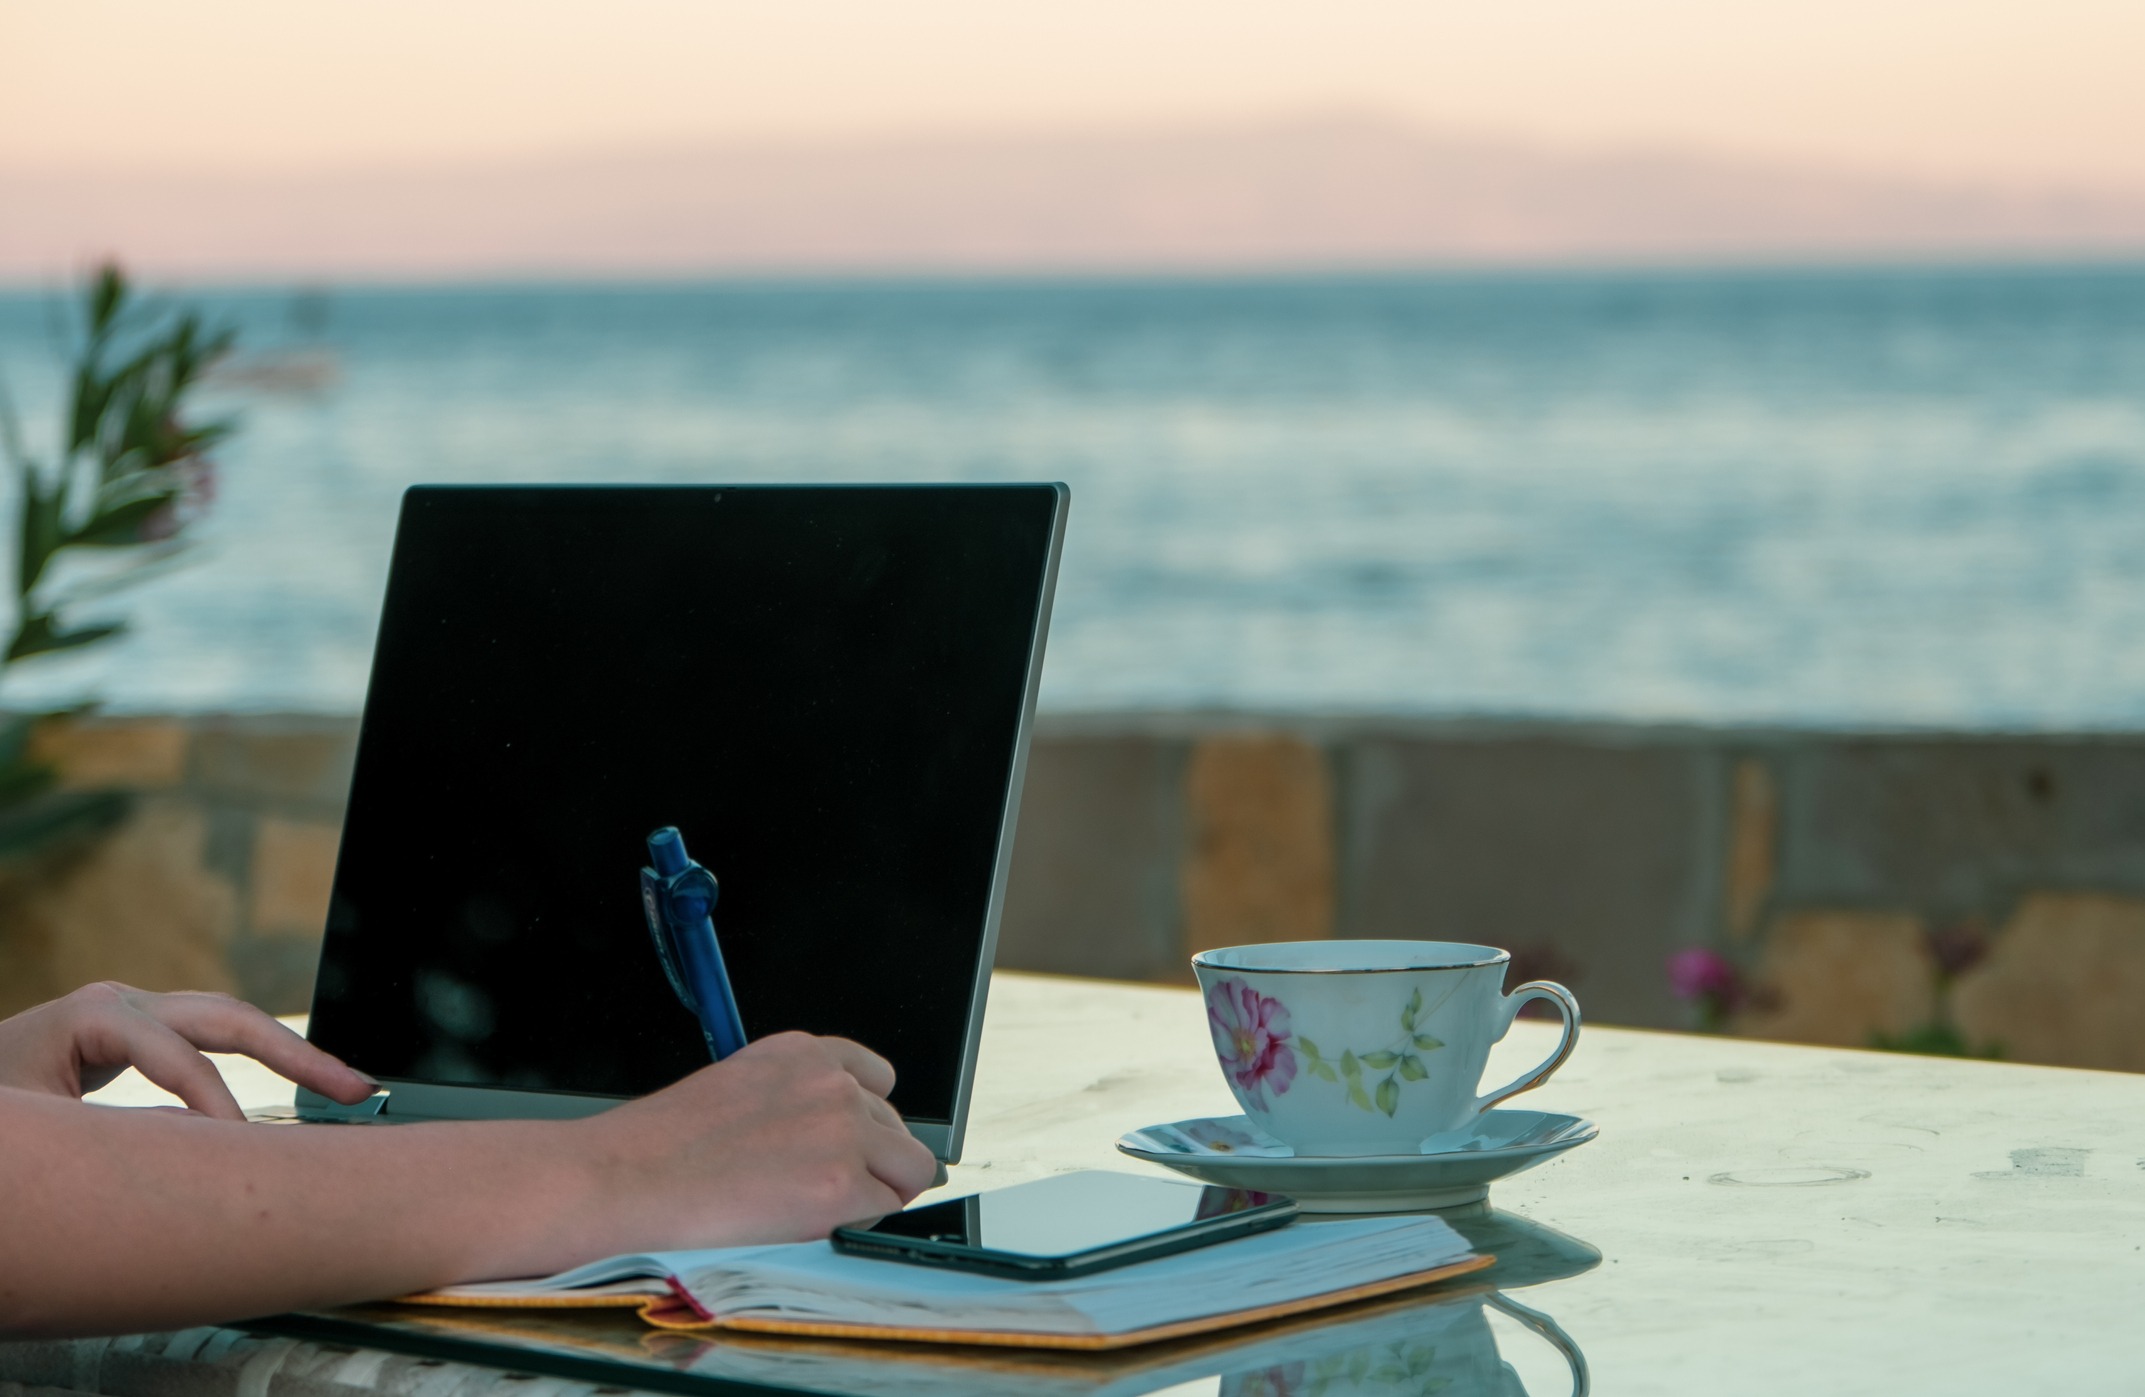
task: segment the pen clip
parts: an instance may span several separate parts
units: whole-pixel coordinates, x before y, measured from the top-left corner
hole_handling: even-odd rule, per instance
[[[670,922],[666,915],[663,879],[654,869],[645,867],[640,872],[641,899],[646,923],[668,983],[681,1004],[697,1016],[698,1007],[685,978],[681,959]]]

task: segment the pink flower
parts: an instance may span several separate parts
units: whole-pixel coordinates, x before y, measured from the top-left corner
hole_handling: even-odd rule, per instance
[[[1222,1378],[1219,1397],[1297,1397],[1306,1392],[1307,1364],[1301,1359],[1253,1371],[1231,1374]],[[1325,1387],[1322,1379],[1320,1389]]]
[[[1702,947],[1692,947],[1671,954],[1667,960],[1667,978],[1676,997],[1689,1001],[1712,999],[1732,1002],[1740,996],[1740,977],[1734,965],[1718,952]]]
[[[161,542],[176,536],[182,526],[182,516],[177,502],[175,498],[165,501],[143,518],[137,527],[137,539],[142,542]]]
[[[1261,1101],[1263,1089],[1270,1084],[1275,1096],[1285,1094],[1297,1073],[1296,1057],[1289,1041],[1289,1010],[1276,998],[1263,996],[1241,979],[1231,977],[1216,982],[1206,995],[1210,1031],[1225,1072],[1243,1090]]]
[[[1702,1031],[1724,1032],[1732,1017],[1747,1003],[1762,1003],[1766,993],[1750,994],[1735,964],[1717,951],[1704,947],[1691,947],[1671,954],[1666,961],[1667,978],[1674,995],[1694,1004]]]
[[[177,463],[177,471],[183,483],[185,496],[198,512],[205,512],[217,499],[219,488],[219,465],[214,459],[201,456],[194,456]]]
[[[1985,958],[1990,948],[1988,938],[1978,923],[1967,921],[1930,928],[1924,937],[1940,978],[1945,981],[1954,980],[1973,968]]]

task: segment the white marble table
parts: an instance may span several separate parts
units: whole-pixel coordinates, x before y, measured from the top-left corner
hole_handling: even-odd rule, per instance
[[[1598,1392],[1620,1394],[2085,1393],[2145,1391],[2145,1077],[1590,1028],[1562,1073],[1520,1104],[1590,1116],[1603,1128],[1600,1140],[1495,1187],[1490,1202],[1593,1245],[1604,1259],[1583,1273],[1513,1290],[1528,1275],[1488,1279],[1557,1323],[1583,1353]],[[1207,1046],[1199,1001],[1191,991],[1006,974],[995,983],[967,1149],[948,1187],[967,1192],[1079,1167],[1146,1168],[1115,1153],[1112,1140],[1137,1125],[1234,1110]],[[1564,1359],[1517,1323],[1493,1313],[1496,1343],[1529,1394],[1570,1391]],[[1522,1022],[1488,1074],[1505,1076],[1545,1054],[1549,1027]],[[275,1097],[275,1081],[244,1064],[228,1071],[249,1106]],[[1245,1379],[1201,1378],[1171,1392],[1253,1392]],[[153,1100],[153,1088],[122,1081],[106,1095],[118,1100]]]
[[[1593,1028],[1560,1074],[1519,1103],[1583,1115],[1601,1124],[1600,1140],[1496,1186],[1490,1200],[1599,1247],[1605,1262],[1589,1273],[1527,1292],[1527,1303],[1554,1316],[1586,1354],[1603,1393],[2145,1392],[2145,1077]],[[1189,992],[1004,976],[990,1015],[964,1185],[1009,1181],[1062,1167],[1125,1166],[1108,1142],[1135,1125],[1233,1109],[1206,1044],[1198,1000]],[[1500,1080],[1545,1054],[1550,1027],[1522,1022],[1487,1075]]]

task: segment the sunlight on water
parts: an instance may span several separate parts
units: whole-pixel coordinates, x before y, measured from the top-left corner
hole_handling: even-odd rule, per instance
[[[333,292],[322,333],[342,376],[322,394],[233,396],[245,419],[199,561],[127,602],[138,629],[124,644],[18,676],[13,702],[95,691],[119,708],[356,710],[361,698],[399,490],[415,481],[856,481],[1065,479],[1075,492],[1044,698],[1056,710],[1206,706],[1845,725],[2128,727],[2145,718],[2145,271],[1535,275],[1333,281],[449,289]],[[56,390],[46,298],[0,297],[0,372],[39,443]],[[215,296],[256,349],[290,342],[288,294]]]

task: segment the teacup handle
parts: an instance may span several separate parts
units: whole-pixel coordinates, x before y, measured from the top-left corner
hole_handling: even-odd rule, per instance
[[[1575,1047],[1581,1024],[1580,1008],[1573,994],[1562,985],[1548,981],[1530,981],[1519,986],[1503,999],[1500,1009],[1502,1018],[1495,1041],[1502,1041],[1525,1003],[1545,999],[1558,1005],[1564,1020],[1563,1032],[1553,1053],[1539,1065],[1501,1089],[1476,1098],[1475,1109],[1478,1114],[1512,1096],[1540,1085],[1566,1061]]]
[[[1547,1315],[1523,1305],[1500,1292],[1494,1292],[1487,1297],[1487,1303],[1533,1331],[1557,1349],[1569,1367],[1573,1382],[1572,1397],[1587,1397],[1590,1392],[1590,1373],[1583,1354],[1560,1326]]]

